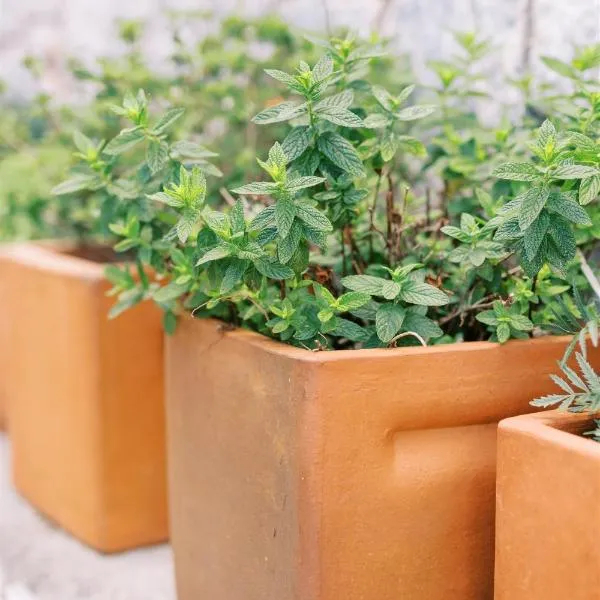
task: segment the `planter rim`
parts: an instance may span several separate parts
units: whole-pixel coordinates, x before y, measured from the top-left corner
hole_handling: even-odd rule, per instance
[[[594,418],[598,418],[600,415],[571,413],[557,409],[543,412],[521,415],[505,419],[499,423],[499,435],[505,432],[516,433],[531,438],[541,439],[547,444],[560,447],[565,450],[593,457],[600,460],[600,443],[599,443],[578,433],[584,431],[584,426],[591,423]]]
[[[282,342],[271,339],[259,333],[239,327],[233,328],[225,322],[212,318],[196,318],[187,313],[184,318],[195,326],[208,323],[217,330],[221,330],[223,337],[242,341],[264,351],[304,362],[315,363],[333,362],[358,359],[383,358],[390,359],[404,356],[427,355],[440,355],[458,352],[468,353],[478,351],[486,351],[492,353],[505,352],[507,348],[512,348],[547,345],[549,344],[564,347],[570,340],[571,336],[545,336],[524,340],[512,340],[504,344],[486,341],[464,342],[431,346],[419,346],[387,349],[383,348],[345,350],[325,351],[316,352],[288,345]]]
[[[30,241],[9,243],[0,250],[0,255],[17,263],[42,270],[81,278],[96,282],[105,280],[104,270],[107,263],[97,262],[68,253],[77,248],[77,244],[69,241],[57,240],[44,240],[42,241]]]

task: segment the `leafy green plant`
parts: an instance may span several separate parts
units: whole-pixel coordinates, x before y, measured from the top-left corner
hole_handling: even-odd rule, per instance
[[[555,230],[587,221],[587,212],[572,197],[572,185],[597,173],[594,166],[573,170],[577,155],[550,124],[545,124],[517,170],[516,184],[497,187],[492,177],[475,180],[446,194],[446,211],[420,210],[429,198],[413,194],[409,167],[416,161],[426,169],[425,144],[410,131],[414,121],[436,115],[432,105],[409,105],[413,86],[391,91],[366,79],[369,62],[381,49],[364,47],[354,38],[338,38],[324,44],[326,52],[311,66],[303,60],[293,72],[267,68],[266,74],[285,86],[289,96],[255,114],[251,123],[285,128],[281,137],[257,163],[267,177],[220,191],[228,207],[215,210],[203,174],[177,149],[191,149],[190,142],[163,140],[159,125],[149,125],[144,95],[128,99],[117,114],[134,122],[105,145],[95,146],[93,161],[80,156],[92,171],[98,164],[104,193],[115,197],[120,186],[132,194],[117,200],[129,208],[110,228],[121,239],[116,250],[136,253],[139,273],[151,268],[156,279],[133,276],[127,269],[111,268],[109,275],[120,298],[113,315],[145,298],[151,298],[165,309],[165,325],[172,330],[181,311],[190,310],[197,316],[214,316],[296,345],[317,349],[436,343],[490,337],[497,341],[526,337],[557,318],[549,308],[554,299],[570,287],[563,281],[573,262],[573,230],[557,240]],[[544,250],[534,270],[527,261],[533,247],[522,240],[537,217],[550,220],[535,256]],[[548,187],[548,196],[534,219],[519,216],[526,193]],[[195,147],[193,154],[211,174],[218,174],[205,149]],[[514,177],[516,168],[507,162],[495,171],[499,177]],[[123,170],[106,155],[122,157],[129,166]],[[457,211],[467,198],[474,214]],[[166,114],[185,120],[181,109],[171,109]],[[557,211],[568,204],[570,221]],[[448,223],[448,215],[461,215],[458,224]],[[502,234],[515,223],[517,235]],[[150,177],[130,179],[136,173],[147,173]],[[507,143],[505,155],[518,147]]]

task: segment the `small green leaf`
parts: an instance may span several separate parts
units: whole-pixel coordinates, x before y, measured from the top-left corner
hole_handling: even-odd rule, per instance
[[[533,165],[529,163],[506,163],[496,168],[493,173],[494,176],[500,179],[505,179],[515,181],[535,181],[541,178],[542,175],[538,169]]]
[[[84,190],[93,189],[97,188],[98,181],[97,176],[90,174],[76,174],[71,178],[55,186],[50,192],[54,195],[63,195],[73,193]]]
[[[134,147],[145,139],[145,134],[142,127],[137,127],[123,130],[104,147],[103,152],[109,155],[118,155]]]
[[[542,212],[525,232],[524,237],[524,246],[526,254],[529,260],[533,260],[537,254],[548,230],[550,220],[547,212],[543,211]]]
[[[403,285],[400,294],[400,298],[406,302],[419,305],[428,306],[441,306],[447,304],[449,300],[448,296],[442,291],[430,284],[407,280]]]
[[[166,311],[163,315],[163,327],[167,335],[171,335],[175,332],[177,325],[177,318],[175,314],[171,311]]]
[[[167,131],[184,113],[186,109],[180,108],[169,108],[166,112],[159,120],[154,127],[153,132],[154,134],[159,135]]]
[[[354,113],[347,109],[338,107],[331,106],[329,107],[323,107],[315,112],[320,116],[320,117],[330,122],[340,126],[351,128],[358,128],[364,126],[363,120]]]
[[[401,110],[396,114],[397,118],[402,121],[411,121],[421,119],[426,117],[430,115],[436,111],[437,107],[433,105],[414,105]]]
[[[371,295],[382,295],[383,286],[388,280],[378,277],[367,275],[351,275],[342,278],[341,282],[344,287],[354,291],[364,292]]]
[[[306,104],[298,105],[294,102],[287,101],[273,107],[270,107],[262,111],[253,117],[252,121],[257,124],[263,125],[277,123],[291,120],[298,117],[306,112]]]
[[[339,134],[332,132],[327,132],[318,137],[318,148],[328,159],[341,169],[354,176],[359,177],[363,177],[365,173],[362,161],[353,145],[347,140]]]
[[[302,205],[298,204],[296,208],[298,218],[315,230],[325,232],[329,232],[333,230],[333,226],[327,217],[319,210],[308,205]]]
[[[337,301],[337,307],[340,312],[346,312],[354,310],[366,304],[370,301],[370,295],[363,292],[348,292],[339,297]]]
[[[551,172],[553,179],[569,180],[574,179],[583,179],[598,176],[600,173],[598,169],[594,167],[574,164],[563,164],[558,166],[555,170]]]
[[[178,298],[187,292],[187,286],[178,284],[174,282],[172,282],[167,285],[158,289],[153,295],[154,301],[160,304],[169,302],[174,300]]]
[[[406,315],[406,309],[398,305],[389,303],[380,306],[376,314],[376,331],[380,340],[385,343],[389,343],[401,329]]]
[[[397,297],[401,290],[400,285],[393,281],[387,281],[382,287],[381,294],[385,299],[389,300],[393,300]]]
[[[228,248],[223,246],[219,246],[208,251],[197,261],[196,266],[199,266],[206,263],[222,259],[227,257],[231,255],[231,250]]]
[[[288,236],[297,213],[296,207],[290,200],[282,199],[275,203],[275,222],[278,230],[278,234],[283,238]]]
[[[510,328],[507,322],[502,322],[498,324],[496,329],[496,333],[498,340],[501,344],[506,342],[510,337]]]
[[[237,188],[231,191],[236,194],[245,195],[270,195],[278,191],[279,187],[277,183],[269,182],[253,182]]]
[[[598,197],[600,193],[600,175],[593,176],[582,179],[579,190],[579,201],[581,205],[587,205]]]
[[[280,263],[274,259],[270,259],[265,257],[254,262],[255,268],[263,275],[271,279],[280,280],[290,279],[294,277],[294,272],[290,267]]]
[[[303,154],[310,144],[312,139],[312,136],[310,128],[306,126],[293,128],[281,144],[289,163]]]
[[[151,173],[154,174],[158,173],[165,165],[168,159],[168,145],[163,142],[155,140],[152,140],[147,147],[146,160]]]
[[[549,192],[547,188],[538,186],[529,189],[522,198],[521,209],[519,213],[519,226],[522,231],[526,230],[537,218],[543,209],[549,196]]]

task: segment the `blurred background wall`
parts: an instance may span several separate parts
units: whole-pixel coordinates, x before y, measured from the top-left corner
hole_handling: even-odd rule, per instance
[[[30,54],[41,58],[48,68],[42,83],[44,91],[55,94],[59,99],[69,100],[70,86],[64,63],[66,57],[76,55],[92,64],[95,56],[118,53],[121,49],[115,41],[115,18],[142,18],[148,21],[144,43],[146,51],[158,68],[170,49],[170,40],[163,16],[167,9],[208,10],[218,15],[235,14],[256,15],[271,11],[308,31],[322,31],[344,25],[366,34],[374,30],[392,38],[397,51],[409,53],[414,67],[421,81],[427,81],[426,60],[444,57],[454,50],[451,30],[473,30],[493,40],[496,50],[486,65],[494,97],[507,101],[513,92],[500,83],[505,75],[517,76],[529,69],[551,80],[552,74],[539,63],[538,56],[544,54],[566,59],[570,56],[573,44],[600,41],[600,0],[133,0],[0,0],[0,77],[9,85],[12,95],[29,96],[35,92],[37,85],[21,65],[24,56]],[[203,33],[197,29],[189,34],[199,36]]]

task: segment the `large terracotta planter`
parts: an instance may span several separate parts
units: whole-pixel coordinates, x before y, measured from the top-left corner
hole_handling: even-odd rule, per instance
[[[582,432],[594,428],[590,416],[551,411],[546,413],[517,417],[502,422],[499,429],[497,501],[496,578],[496,600],[594,600],[600,597],[600,444],[582,436]]]
[[[227,331],[217,322],[186,319],[167,343],[167,408],[171,538],[174,549],[179,600],[214,598],[221,600],[485,600],[493,597],[495,475],[497,422],[502,418],[532,410],[528,401],[553,387],[547,376],[564,351],[566,339],[548,338],[500,345],[485,343],[391,350],[365,350],[315,353],[282,345],[245,330]]]
[[[160,312],[148,302],[112,321],[106,315],[113,300],[104,295],[110,285],[103,276],[104,264],[76,257],[69,250],[18,244],[0,255],[2,286],[10,292],[1,302],[8,306],[10,316],[7,391],[9,427],[12,444],[14,485],[36,508],[87,544],[102,551],[111,552],[163,541],[168,537],[166,495],[163,371],[163,347]]]

